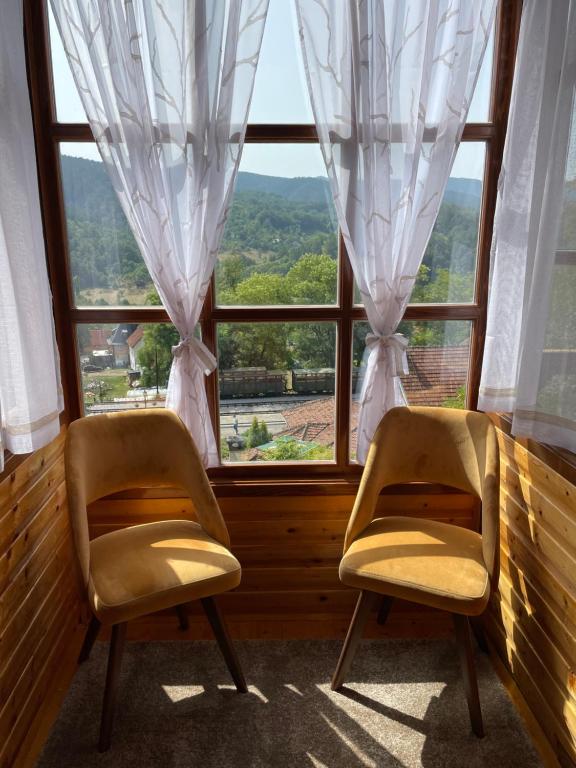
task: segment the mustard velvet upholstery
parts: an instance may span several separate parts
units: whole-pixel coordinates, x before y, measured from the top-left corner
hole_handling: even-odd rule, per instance
[[[435,521],[402,517],[389,517],[374,520],[350,546],[340,566],[340,577],[343,582],[359,589],[382,593],[394,597],[422,603],[422,592],[426,593],[425,602],[433,607],[469,615],[479,614],[485,609],[490,593],[490,584],[482,553],[481,536],[475,532]]]
[[[352,587],[410,600],[464,615],[478,615],[485,609],[492,588],[497,584],[499,568],[499,454],[495,430],[489,418],[483,413],[452,409],[421,407],[392,408],[383,418],[374,436],[345,537],[344,552],[340,567],[340,577],[343,583]],[[446,524],[412,517],[387,517],[374,520],[374,513],[380,492],[386,486],[411,482],[436,482],[468,492],[478,497],[482,503],[482,534]]]
[[[140,411],[98,415],[76,420],[68,429],[65,454],[68,499],[71,522],[83,583],[94,615],[103,623],[113,624],[196,599],[214,595],[236,587],[240,583],[241,566],[229,550],[229,538],[226,526],[195,446],[188,432],[176,414],[167,410],[144,409]],[[89,541],[87,511],[88,504],[111,493],[139,487],[168,487],[183,490],[191,499],[198,522],[183,520],[159,522],[125,528]]]

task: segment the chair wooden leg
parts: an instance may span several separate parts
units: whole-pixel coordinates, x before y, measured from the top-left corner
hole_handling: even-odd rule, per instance
[[[94,644],[97,638],[101,625],[100,621],[93,615],[86,633],[84,641],[79,655],[78,662],[80,664],[88,660],[89,657]]]
[[[234,682],[239,693],[247,693],[247,687],[241,666],[226,626],[222,615],[214,598],[207,597],[200,600],[220,649]]]
[[[184,604],[176,606],[176,612],[178,617],[179,623],[179,630],[185,631],[189,629],[189,624],[187,611],[186,606]]]
[[[475,666],[474,661],[469,619],[465,616],[453,614],[454,626],[463,676],[472,730],[477,737],[483,737],[484,733]]]
[[[374,592],[363,590],[359,596],[335,672],[332,679],[331,686],[331,690],[338,690],[342,685],[349,671],[359,643],[362,637],[363,630],[369,615],[377,596]]]
[[[98,747],[100,752],[106,752],[110,747],[114,713],[120,674],[122,655],[125,642],[127,622],[113,625],[110,646],[103,705],[99,743]]]
[[[470,625],[478,646],[483,653],[488,654],[490,653],[483,626],[481,616],[470,618]]]
[[[387,619],[393,602],[393,598],[385,595],[382,599],[377,618],[377,623],[380,625],[384,625]]]

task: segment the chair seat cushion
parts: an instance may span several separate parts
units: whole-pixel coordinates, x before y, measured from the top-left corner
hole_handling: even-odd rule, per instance
[[[117,623],[192,600],[217,594],[234,588],[240,583],[241,569],[239,562],[226,548],[213,539],[195,522],[183,520],[157,522],[124,528],[101,536],[90,543],[90,572],[89,597],[95,615],[104,623]]]
[[[392,516],[373,520],[345,553],[340,566],[340,578],[346,585],[416,602],[438,608],[467,615],[478,615],[485,609],[490,593],[490,584],[482,553],[482,540],[478,533],[456,526],[426,519]]]

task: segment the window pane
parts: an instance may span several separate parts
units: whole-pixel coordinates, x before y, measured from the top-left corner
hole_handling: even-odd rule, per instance
[[[177,344],[179,339],[178,332],[170,323],[144,324],[125,323],[115,324],[77,324],[77,338],[81,372],[84,412],[90,414],[148,407],[164,407],[169,373],[172,361],[171,346]]]
[[[58,122],[75,122],[84,123],[88,121],[78,93],[61,40],[55,20],[49,2],[49,25],[51,54],[56,110],[56,118]]]
[[[294,8],[294,3],[283,0],[271,0],[269,6],[255,81],[249,116],[249,123],[313,123],[314,121],[306,84]]]
[[[480,213],[485,159],[485,144],[481,142],[463,142],[459,147],[444,194],[443,199],[425,254],[411,298],[410,303],[415,304],[440,303],[473,303]],[[361,303],[360,292],[355,284],[354,302]]]
[[[61,145],[61,172],[69,247],[73,292],[76,305],[81,307],[117,305],[137,306],[160,303],[147,269],[94,144],[75,144],[67,143]]]
[[[403,321],[397,329],[409,339],[409,345],[407,350],[409,374],[401,378],[408,404],[460,408],[466,408],[466,390],[469,364],[471,321]],[[355,458],[356,450],[359,401],[366,361],[365,354],[365,338],[370,329],[366,322],[356,322],[354,326],[351,427],[351,458]]]
[[[220,436],[223,461],[298,461],[333,460],[335,433],[335,368],[336,328],[334,323],[232,323],[218,325],[219,388],[220,396]]]
[[[485,54],[468,115],[467,122],[487,122],[490,118],[490,102],[493,62],[494,58],[494,41],[495,35],[493,26],[487,46]]]
[[[473,302],[480,212],[485,156],[485,144],[478,142],[465,142],[460,145],[444,195],[442,203],[425,254],[411,298],[410,303],[464,303]]]
[[[334,304],[337,299],[337,272],[338,240],[336,218],[320,151],[317,145],[259,145],[245,145],[233,201],[216,266],[216,293],[218,305],[241,305]]]

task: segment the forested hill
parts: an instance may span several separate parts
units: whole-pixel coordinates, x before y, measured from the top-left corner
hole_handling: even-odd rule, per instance
[[[100,222],[104,220],[116,220],[119,214],[119,206],[102,163],[63,155],[62,160],[62,171],[68,217]],[[278,196],[292,202],[319,204],[325,205],[330,199],[327,179],[320,177],[300,177],[292,178],[278,177],[245,172],[239,172],[235,189],[237,193],[251,192]],[[450,178],[445,195],[445,201],[462,207],[478,209],[480,204],[481,190],[481,182],[475,179],[461,178]]]
[[[319,177],[285,178],[240,172],[238,176],[235,194],[220,249],[221,261],[234,257],[230,264],[238,273],[237,278],[245,279],[255,272],[284,276],[304,254],[328,255],[335,260],[338,250],[337,223],[326,179]],[[85,301],[121,301],[106,293],[111,289],[145,292],[150,285],[150,279],[102,163],[63,155],[62,172],[73,280],[76,291],[99,290]],[[453,266],[459,273],[473,275],[481,189],[480,181],[456,178],[450,180],[429,246],[425,264],[433,270],[428,273],[428,282],[437,279],[437,270]]]

